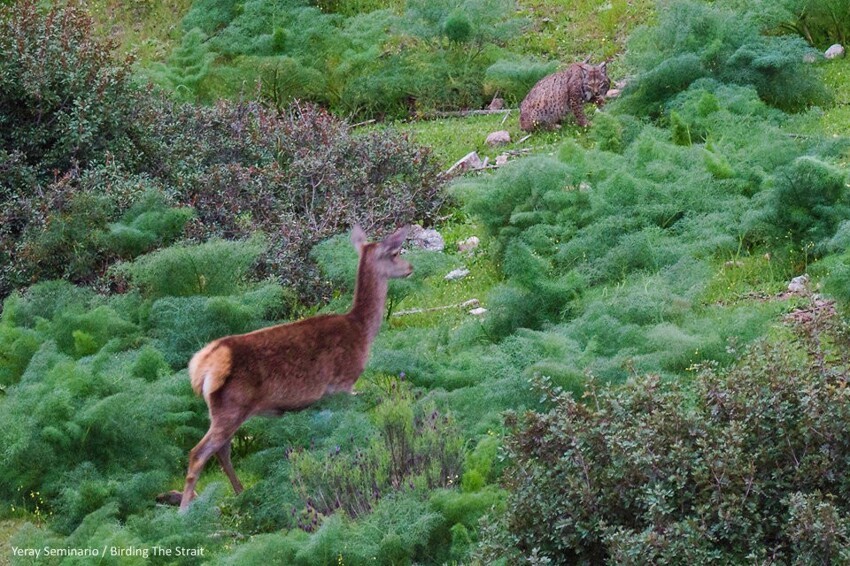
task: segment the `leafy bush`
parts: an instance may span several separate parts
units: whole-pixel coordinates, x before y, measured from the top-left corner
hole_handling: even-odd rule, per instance
[[[134,141],[138,135],[137,104],[141,94],[130,79],[130,61],[114,61],[110,53],[113,45],[98,38],[93,30],[93,22],[82,7],[73,5],[44,8],[36,2],[24,1],[0,7],[0,84],[0,149],[17,153],[44,178],[49,178],[54,169],[63,172],[74,167],[84,167],[108,150],[123,160],[134,161],[139,148]]]
[[[78,6],[44,11],[25,1],[3,8],[0,18],[8,33],[0,48],[9,55],[0,67],[4,80],[1,123],[10,122],[0,135],[1,176],[0,194],[0,297],[15,288],[50,278],[63,277],[82,282],[96,281],[117,258],[127,259],[168,244],[186,235],[201,242],[213,236],[242,239],[259,228],[270,237],[271,247],[260,269],[290,283],[315,243],[341,231],[357,220],[373,232],[379,226],[429,220],[441,204],[439,172],[427,150],[390,131],[355,135],[345,123],[312,106],[297,106],[280,114],[253,103],[223,103],[211,108],[174,104],[130,82],[128,62],[113,62],[110,44],[94,40],[90,20]],[[315,268],[297,280],[304,295],[318,296]],[[40,119],[57,131],[35,131]],[[353,27],[351,42],[365,41]]]
[[[752,556],[770,556],[783,562],[804,553],[820,552],[820,559],[840,560],[848,554],[846,493],[850,487],[842,474],[834,474],[850,451],[844,390],[848,378],[846,360],[847,331],[836,318],[820,314],[810,323],[796,329],[800,342],[788,339],[757,344],[732,369],[721,371],[706,365],[689,381],[665,381],[653,376],[632,379],[624,387],[608,388],[592,383],[582,403],[551,388],[546,391],[553,405],[549,412],[507,417],[513,429],[507,446],[513,463],[506,476],[511,494],[501,539],[527,559],[535,548],[538,556],[560,563],[576,561],[634,563],[649,561],[741,562]]]
[[[187,228],[190,235],[201,241],[213,236],[242,239],[257,230],[265,232],[270,246],[262,262],[264,271],[274,274],[284,283],[314,298],[320,285],[314,265],[308,255],[314,245],[358,222],[371,234],[420,219],[431,219],[443,201],[437,167],[426,148],[413,144],[406,136],[393,132],[354,134],[346,124],[314,106],[296,105],[281,116],[256,104],[222,104],[210,109],[193,108],[158,134],[161,140],[170,140],[171,156],[183,182],[176,200],[193,204],[197,217]]]

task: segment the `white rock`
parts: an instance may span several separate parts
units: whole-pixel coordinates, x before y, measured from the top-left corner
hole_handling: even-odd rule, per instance
[[[497,146],[506,144],[511,142],[511,138],[509,132],[505,130],[491,132],[487,137],[485,143],[489,146]]]
[[[473,151],[462,158],[446,171],[446,174],[458,173],[470,170],[475,170],[484,168],[486,165],[486,161],[482,161],[477,152]]]
[[[459,252],[464,253],[470,253],[479,247],[480,241],[478,237],[474,236],[470,236],[470,237],[458,242],[457,247]]]
[[[825,58],[830,59],[834,59],[840,57],[844,57],[845,53],[845,49],[842,45],[838,44],[834,44],[827,49],[824,54]]]
[[[478,307],[469,311],[469,314],[475,316],[482,316],[487,313],[487,309],[486,309],[482,307]]]
[[[425,229],[418,225],[412,225],[408,238],[412,246],[428,251],[442,251],[445,247],[445,242],[442,236],[435,229]]]
[[[461,279],[465,277],[470,273],[469,269],[463,268],[453,270],[443,277],[445,280],[449,281]]]
[[[498,167],[505,165],[508,161],[509,157],[508,154],[500,154],[502,155],[497,156],[495,161],[495,165]]]
[[[803,293],[807,293],[809,289],[809,276],[806,274],[799,276],[792,279],[788,286],[788,291],[792,293],[802,294]]]

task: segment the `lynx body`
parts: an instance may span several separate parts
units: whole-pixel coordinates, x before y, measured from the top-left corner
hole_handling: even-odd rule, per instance
[[[589,123],[583,109],[585,103],[593,103],[600,107],[604,104],[604,96],[610,87],[610,81],[607,75],[606,62],[596,66],[585,63],[576,63],[566,69],[547,76],[536,83],[522,102],[520,108],[520,128],[526,131],[553,128],[569,114],[573,114],[579,126],[586,127]]]

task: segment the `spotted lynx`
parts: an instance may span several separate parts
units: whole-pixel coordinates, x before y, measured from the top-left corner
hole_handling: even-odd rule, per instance
[[[571,111],[579,126],[585,127],[589,124],[583,109],[584,104],[592,102],[600,108],[604,103],[604,96],[611,86],[607,74],[605,61],[596,67],[585,62],[573,64],[565,70],[547,76],[537,82],[522,102],[520,108],[520,126],[522,130],[531,131],[539,128],[550,129],[563,120]]]

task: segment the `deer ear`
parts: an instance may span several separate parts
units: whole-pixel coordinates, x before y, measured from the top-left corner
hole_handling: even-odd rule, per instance
[[[409,227],[406,226],[399,229],[388,237],[382,242],[382,246],[388,251],[393,252],[399,250],[404,243],[409,232]]]
[[[367,243],[367,237],[365,233],[361,227],[358,224],[353,227],[351,235],[351,242],[355,249],[359,252],[363,246]]]

